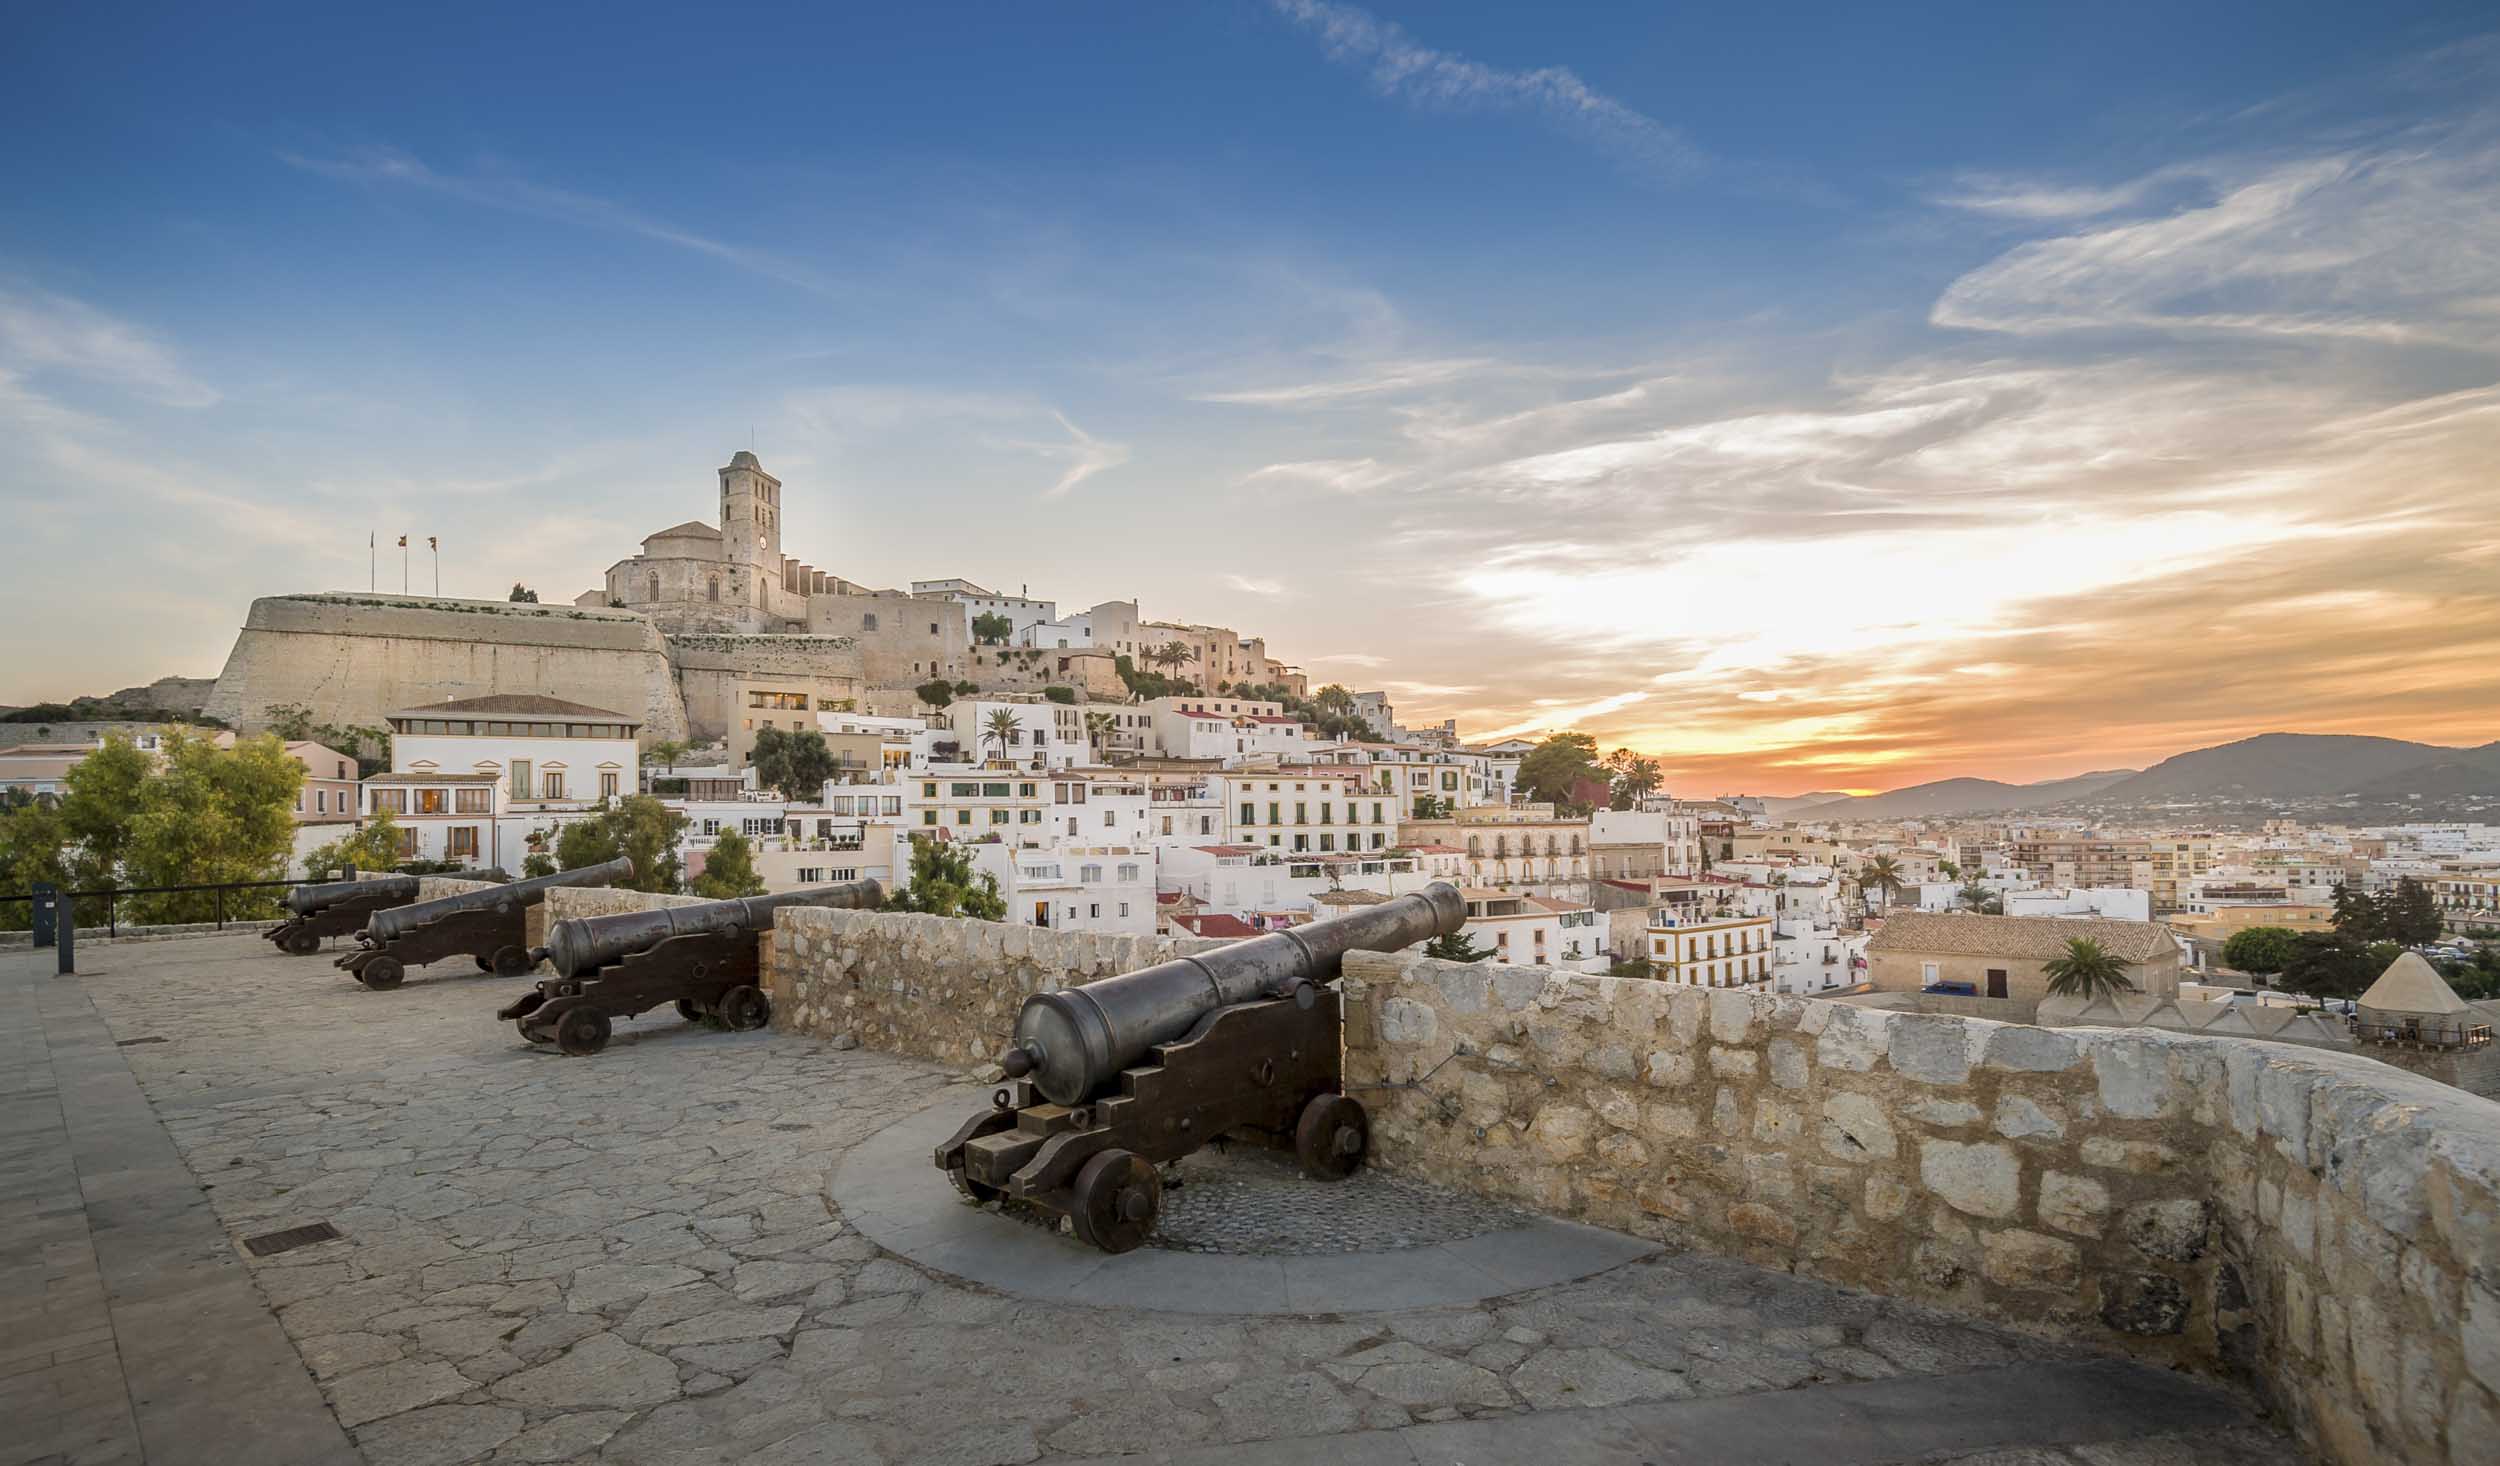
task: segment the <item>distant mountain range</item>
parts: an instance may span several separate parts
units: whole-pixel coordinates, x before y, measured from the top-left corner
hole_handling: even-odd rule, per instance
[[[2059,780],[2019,785],[1978,778],[1944,779],[1869,796],[1811,795],[1765,801],[1774,819],[1932,818],[1997,811],[2036,810],[2078,801],[2106,804],[2352,797],[2365,800],[2440,799],[2480,796],[2500,798],[2500,741],[2463,749],[2370,736],[2270,733],[2173,756],[2143,771],[2122,770],[2090,773]]]

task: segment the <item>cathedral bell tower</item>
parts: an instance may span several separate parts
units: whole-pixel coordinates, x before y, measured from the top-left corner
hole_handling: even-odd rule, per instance
[[[720,526],[725,557],[731,562],[778,575],[781,558],[781,482],[763,471],[754,453],[740,450],[720,471]]]

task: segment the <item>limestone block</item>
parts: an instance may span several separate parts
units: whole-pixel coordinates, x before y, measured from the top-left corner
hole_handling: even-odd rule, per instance
[[[1430,960],[1419,964],[1417,975],[1437,994],[1443,1009],[1454,1014],[1474,1014],[1486,1011],[1489,984],[1485,973],[1475,964]]]
[[[2017,1025],[2003,1025],[1988,1033],[1984,1061],[1988,1067],[2019,1072],[2046,1073],[2062,1072],[2074,1066],[2080,1055],[2080,1049],[2074,1037],[2061,1031]]]
[[[1643,1127],[1654,1136],[1672,1140],[1691,1140],[1699,1134],[1698,1114],[1691,1105],[1652,1103],[1643,1107]]]
[[[1794,1208],[1798,1193],[1793,1167],[1785,1156],[1774,1154],[1747,1154],[1742,1160],[1747,1194],[1757,1200],[1775,1205]]]
[[[1694,1073],[1693,1059],[1689,1053],[1679,1050],[1658,1050],[1648,1054],[1645,1066],[1646,1079],[1650,1084],[1663,1087],[1679,1085],[1689,1082]]]
[[[2204,1199],[2183,1197],[2142,1203],[2129,1208],[2121,1218],[2121,1232],[2135,1250],[2149,1257],[2178,1262],[2194,1262],[2206,1252],[2212,1225],[2212,1204]]]
[[[1640,1069],[1632,1048],[1621,1044],[1607,1044],[1592,1048],[1588,1057],[1589,1066],[1602,1077],[1611,1080],[1627,1080],[1634,1077]]]
[[[1972,1215],[1997,1219],[2011,1218],[2018,1212],[2020,1162],[2010,1147],[1996,1142],[1965,1143],[1931,1138],[1920,1144],[1920,1175],[1925,1187],[1957,1210]]]
[[[1878,1172],[1867,1176],[1864,1209],[1869,1218],[1878,1221],[1896,1220],[1906,1213],[1910,1195],[1908,1187],[1897,1177],[1887,1172]]]
[[[2117,1275],[2102,1278],[2102,1323],[2118,1332],[2143,1336],[2175,1335],[2184,1332],[2191,1309],[2184,1288],[2174,1279],[2162,1274]]]
[[[1904,1107],[1905,1113],[1922,1123],[1945,1128],[1953,1128],[1977,1124],[1983,1116],[1980,1108],[1966,1101],[1935,1098],[1920,1098]]]
[[[2309,1164],[2308,1144],[2311,1094],[2310,1075],[2287,1061],[2271,1058],[2257,1077],[2258,1108],[2263,1132],[2276,1138],[2284,1154],[2298,1164]]]
[[[1760,1057],[1754,1050],[1715,1047],[1708,1052],[1712,1072],[1721,1078],[1751,1078],[1759,1071]]]
[[[1805,1115],[1799,1108],[1764,1098],[1757,1103],[1752,1137],[1756,1142],[1785,1149],[1802,1141],[1805,1131]]]
[[[1386,1044],[1430,1044],[1438,1037],[1439,1017],[1429,1006],[1407,998],[1394,997],[1381,1004],[1378,1025],[1379,1039]]]
[[[1844,1160],[1890,1160],[1897,1154],[1898,1143],[1895,1129],[1883,1105],[1868,1095],[1844,1091],[1826,1098],[1822,1107],[1821,1143],[1825,1153]]]
[[[1707,1012],[1707,994],[1702,990],[1678,986],[1668,997],[1668,1025],[1678,1045],[1688,1049],[1694,1046],[1700,1034]]]
[[[1835,1002],[1816,1043],[1816,1061],[1821,1067],[1868,1073],[1885,1053],[1888,1042],[1886,1024],[1894,1015]]]
[[[2066,1132],[2066,1122],[2058,1110],[2018,1095],[2000,1096],[1994,1113],[1993,1128],[1996,1133],[2011,1139],[2033,1138],[2062,1139]]]
[[[1531,1127],[1531,1136],[1538,1148],[1550,1159],[1563,1162],[1577,1157],[1585,1148],[1596,1121],[1588,1110],[1567,1104],[1548,1104],[1540,1110]]]
[[[1915,1081],[1940,1085],[1959,1085],[1967,1081],[1969,1071],[1968,1030],[1963,1019],[1942,1015],[1906,1014],[1897,1016],[1890,1026],[1888,1054],[1895,1071]]]
[[[1709,1026],[1713,1040],[1720,1045],[1739,1045],[1748,1041],[1757,1017],[1757,1007],[1761,1000],[1751,993],[1738,990],[1707,990]]]
[[[1729,1226],[1737,1235],[1749,1241],[1772,1247],[1787,1248],[1796,1245],[1797,1227],[1786,1212],[1778,1208],[1748,1201],[1734,1206],[1729,1209]]]
[[[2500,1393],[2500,1293],[2484,1281],[2469,1277],[2464,1286],[2464,1317],[2460,1338],[2465,1364],[2474,1377],[2487,1389]]]
[[[2069,1290],[2076,1286],[2081,1277],[2081,1252],[2073,1243],[2031,1231],[2012,1230],[1987,1234],[1982,1239],[1982,1274],[1994,1283],[2013,1288]]]
[[[1766,1048],[1771,1081],[1779,1088],[1792,1091],[1803,1088],[1807,1081],[1807,1057],[1803,1048],[1792,1039],[1774,1039]]]
[[[1505,965],[1485,964],[1489,971],[1491,994],[1495,1003],[1505,1012],[1517,1013],[1536,1005],[1546,985],[1548,974],[1545,969],[1514,967]]]
[[[2129,1036],[2104,1037],[2096,1034],[2091,1056],[2101,1104],[2109,1114],[2120,1118],[2149,1119],[2161,1117],[2169,1105],[2172,1091],[2170,1073],[2163,1041]]]
[[[1732,1137],[1741,1133],[1744,1127],[1743,1107],[1734,1089],[1723,1085],[1717,1092],[1713,1108],[1713,1125],[1720,1134]]]
[[[2080,1150],[2081,1157],[2086,1165],[2144,1175],[2160,1174],[2174,1168],[2179,1158],[2175,1150],[2159,1142],[2122,1140],[2097,1135],[2084,1138]]]
[[[1623,1172],[1637,1172],[1646,1165],[1648,1158],[1647,1147],[1633,1135],[1618,1132],[1605,1135],[1594,1147],[1596,1156],[1602,1162]]]

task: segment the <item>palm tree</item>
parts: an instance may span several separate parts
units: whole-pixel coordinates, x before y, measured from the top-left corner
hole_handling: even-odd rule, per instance
[[[1020,738],[1022,724],[1013,709],[1003,707],[995,709],[988,715],[984,738],[998,743],[1001,759],[1008,758],[1007,749]]]
[[[1890,855],[1877,855],[1862,869],[1858,881],[1862,889],[1872,888],[1878,890],[1879,908],[1888,907],[1889,901],[1900,893],[1906,886],[1897,862]]]
[[[1158,666],[1169,668],[1177,668],[1195,660],[1195,654],[1189,646],[1177,639],[1167,642],[1148,653],[1148,660]]]
[[[2081,997],[2088,1002],[2138,990],[2124,974],[2131,961],[2101,946],[2096,939],[2080,937],[2067,940],[2064,954],[2043,964],[2048,980],[2048,990],[2052,995]]]
[[[1996,892],[1975,879],[1960,887],[1956,897],[1962,905],[1975,913],[2003,915],[2003,905]]]
[[[1117,717],[1111,713],[1097,710],[1085,713],[1084,724],[1090,745],[1098,751],[1116,730],[1118,726]]]

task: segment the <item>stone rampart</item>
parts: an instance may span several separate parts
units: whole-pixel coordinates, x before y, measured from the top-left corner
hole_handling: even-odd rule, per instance
[[[651,621],[629,612],[572,607],[344,593],[266,597],[254,601],[205,711],[240,728],[257,729],[271,706],[303,704],[322,721],[379,725],[390,712],[430,702],[503,693],[541,694],[630,714],[643,721],[646,738],[684,737],[685,710],[663,641]]]
[[[965,1065],[985,1064],[1005,1045],[1025,996],[1114,975],[1223,944],[1215,941],[1042,929],[999,923],[822,908],[788,908],[778,913],[768,974],[775,1026],[819,1037],[850,1040],[879,1050]]]
[[[1378,1165],[1566,1216],[2091,1341],[2249,1381],[2330,1461],[2490,1461],[2500,1422],[2500,1106],[2361,1058],[2258,1042],[2127,1030],[2061,1030],[1529,968],[1357,953],[1347,961],[1347,1082],[1371,1108]]]
[[[747,713],[734,705],[735,683],[744,678],[798,677],[850,684],[855,695],[862,676],[862,658],[855,638],[839,635],[671,633],[665,638],[693,736],[708,739],[727,735]]]

